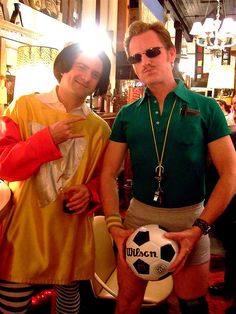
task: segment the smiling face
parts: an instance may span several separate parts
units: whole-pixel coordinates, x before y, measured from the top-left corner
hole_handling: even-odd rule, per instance
[[[174,62],[176,55],[175,47],[171,47],[168,51],[165,47],[164,43],[162,43],[158,35],[152,30],[149,30],[145,32],[135,36],[130,40],[129,47],[129,56],[132,56],[138,53],[142,55],[141,61],[133,65],[134,70],[137,75],[141,81],[145,84],[151,89],[158,84],[168,83],[168,81],[173,79],[172,68],[172,63]],[[145,53],[148,49],[155,47],[164,47],[160,49],[160,54],[150,59]]]
[[[77,98],[84,99],[88,96],[92,94],[96,88],[100,80],[102,75],[103,67],[102,62],[98,56],[90,56],[83,54],[85,53],[80,53],[75,60],[72,67],[70,71],[62,74],[60,84],[60,88],[66,91],[72,95]]]

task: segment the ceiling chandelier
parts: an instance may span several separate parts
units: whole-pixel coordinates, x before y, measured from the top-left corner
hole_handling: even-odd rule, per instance
[[[201,22],[194,22],[191,30],[189,34],[193,35],[197,45],[204,47],[215,53],[216,52],[224,50],[225,48],[234,46],[236,43],[236,22],[231,18],[225,17],[222,22],[220,19],[220,12],[222,0],[217,0],[217,11],[215,19],[211,18],[206,18],[203,24],[203,26]],[[210,1],[209,1],[207,9],[205,16],[206,17],[209,6]]]

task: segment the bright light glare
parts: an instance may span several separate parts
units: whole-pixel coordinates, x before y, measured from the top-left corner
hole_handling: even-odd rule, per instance
[[[111,47],[111,41],[108,36],[107,32],[96,26],[91,26],[87,26],[81,29],[79,35],[79,41],[78,39],[81,48],[85,51],[85,53],[93,56],[98,54],[101,50],[106,51],[108,51]]]
[[[18,98],[18,97],[23,95],[37,92],[42,93],[42,92],[46,92],[54,87],[57,83],[55,77],[54,78],[52,67],[49,67],[44,64],[39,62],[39,63],[33,66],[28,65],[18,70],[17,71],[15,86],[14,94],[14,98]]]
[[[181,57],[179,65],[179,70],[180,72],[186,74],[184,75],[189,75],[190,77],[194,77],[195,72],[194,61],[193,59],[189,57],[188,59],[182,59]]]

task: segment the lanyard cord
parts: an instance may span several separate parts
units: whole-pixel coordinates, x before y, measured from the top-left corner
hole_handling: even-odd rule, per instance
[[[177,98],[175,98],[168,120],[165,134],[164,141],[162,148],[161,154],[161,158],[160,159],[159,154],[157,146],[155,134],[151,112],[150,100],[148,97],[148,102],[149,116],[151,127],[152,133],[155,149],[156,154],[158,163],[159,170],[159,174],[160,176],[163,168],[162,164],[166,145],[168,132],[171,119],[176,103]]]

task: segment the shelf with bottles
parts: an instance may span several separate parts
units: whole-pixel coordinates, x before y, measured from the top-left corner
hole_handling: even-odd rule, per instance
[[[127,103],[131,103],[136,100],[143,96],[144,92],[144,85],[137,79],[133,79],[129,80],[121,80],[117,81],[117,90],[120,95],[122,95],[123,100]]]

